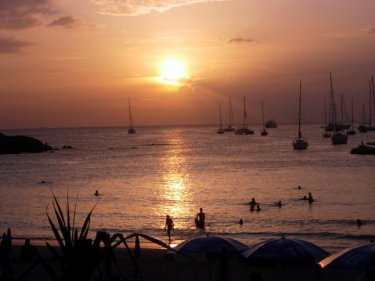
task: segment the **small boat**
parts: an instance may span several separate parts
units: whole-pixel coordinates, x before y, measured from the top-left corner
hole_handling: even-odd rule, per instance
[[[244,110],[243,123],[243,127],[239,129],[238,128],[235,132],[236,135],[243,135],[254,134],[254,131],[249,129],[248,126],[247,114],[246,109],[246,107],[245,96],[243,100],[244,104]]]
[[[302,90],[301,81],[300,82],[300,86],[299,103],[299,113],[298,132],[298,137],[296,137],[293,141],[293,148],[296,150],[300,150],[307,149],[308,145],[308,144],[307,140],[302,137],[301,128],[301,94]]]
[[[330,119],[332,119],[330,123],[326,126],[326,131],[340,131],[347,130],[351,128],[351,124],[345,123],[344,122],[344,117],[343,119],[344,113],[345,112],[346,113],[346,117],[348,120],[348,116],[343,95],[341,95],[340,104],[340,108],[341,122],[338,122],[336,115],[335,117],[332,116],[333,112],[332,112],[330,116],[333,117]],[[335,110],[335,114],[337,114],[336,108]]]
[[[331,136],[331,140],[332,144],[337,145],[342,144],[346,144],[348,139],[347,135],[342,132],[338,131],[336,132]]]
[[[263,128],[260,134],[262,135],[260,136],[267,136],[268,134],[268,133],[265,128],[264,117],[264,113],[263,102],[263,100],[261,104],[262,106],[262,120]]]
[[[228,127],[224,128],[224,132],[234,132],[236,128],[232,127],[233,119],[233,113],[231,101],[231,97],[229,97],[229,122]]]
[[[222,122],[221,109],[221,105],[219,105],[219,124],[220,124],[218,129],[217,130],[217,134],[224,134],[224,131],[222,127]]]
[[[128,99],[129,107],[129,119],[130,127],[128,129],[128,134],[135,134],[136,132],[135,128],[133,127],[132,118],[131,107],[130,98]]]
[[[362,142],[358,147],[354,148],[351,150],[351,154],[369,155],[375,155],[375,147],[367,146],[363,144],[363,140]]]
[[[331,72],[330,73],[330,83],[331,87],[330,96],[330,101],[331,105],[330,108],[331,118],[332,116],[333,133],[331,136],[331,142],[333,145],[346,144],[348,139],[348,136],[342,132],[341,133],[342,127],[337,125],[336,120],[336,108],[334,96],[333,86],[333,82]]]

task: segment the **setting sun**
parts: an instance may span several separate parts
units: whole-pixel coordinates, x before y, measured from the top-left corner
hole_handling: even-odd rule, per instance
[[[171,84],[175,84],[179,82],[183,79],[187,77],[187,76],[184,64],[181,61],[177,60],[171,59],[162,63],[161,68],[161,72],[160,77],[163,82]]]

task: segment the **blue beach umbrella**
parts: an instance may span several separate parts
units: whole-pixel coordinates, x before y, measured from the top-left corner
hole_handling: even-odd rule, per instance
[[[248,264],[256,266],[289,266],[293,267],[297,266],[312,266],[329,255],[329,253],[317,246],[307,241],[296,239],[288,239],[283,237],[279,239],[271,239],[255,244],[245,251],[242,254]]]
[[[355,281],[360,280],[375,280],[375,243],[370,243],[368,244],[362,245],[345,249],[326,258],[319,263],[322,269],[322,273],[325,280],[351,280]]]
[[[241,252],[249,248],[247,246],[239,241],[229,237],[214,235],[199,237],[187,240],[177,245],[174,249],[176,252],[193,258],[197,260],[211,260],[220,259],[224,250],[228,258],[240,257]]]

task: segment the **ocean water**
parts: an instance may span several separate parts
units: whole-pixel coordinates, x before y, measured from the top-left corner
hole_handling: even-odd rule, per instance
[[[275,129],[269,129],[269,136],[260,136],[260,126],[252,126],[255,131],[255,135],[239,136],[232,133],[216,134],[216,127],[210,126],[192,127],[140,127],[135,135],[127,135],[127,128],[85,128],[61,129],[5,130],[1,132],[10,135],[21,134],[35,137],[59,149],[51,153],[8,155],[0,155],[0,231],[4,231],[10,226],[15,239],[31,238],[35,242],[53,238],[46,213],[53,216],[52,190],[64,206],[67,195],[72,209],[77,196],[77,223],[82,224],[84,218],[96,203],[92,218],[90,235],[94,237],[96,231],[129,234],[137,231],[168,242],[164,229],[165,215],[171,215],[175,223],[172,245],[193,237],[210,233],[230,236],[249,245],[270,238],[286,237],[306,240],[333,252],[343,248],[364,243],[375,238],[375,157],[371,155],[363,156],[349,154],[350,150],[361,142],[375,141],[375,132],[351,136],[347,145],[333,146],[328,139],[324,139],[319,125],[308,125],[303,127],[303,135],[308,138],[310,145],[306,151],[293,151],[292,140],[297,130],[296,125],[285,125]],[[205,231],[195,229],[194,218],[200,207],[205,210],[207,227]],[[250,212],[248,203],[253,197],[259,202],[262,210],[258,212]],[[312,205],[300,199],[310,191],[316,200]],[[279,199],[285,204],[280,208],[274,205]],[[96,189],[102,194],[99,199],[93,195]],[[362,227],[357,227],[356,219],[362,219]],[[60,149],[64,145],[71,145],[73,149]],[[245,222],[239,226],[240,218]]]

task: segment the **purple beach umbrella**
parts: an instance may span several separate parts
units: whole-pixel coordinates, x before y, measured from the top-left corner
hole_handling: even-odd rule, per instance
[[[343,250],[326,258],[319,263],[322,269],[324,280],[347,280],[360,281],[375,280],[375,243],[371,243],[367,244],[349,248]]]
[[[242,254],[248,264],[256,266],[274,266],[278,265],[283,266],[313,266],[330,254],[318,246],[306,241],[297,239],[288,239],[283,237],[279,239],[271,239],[255,244],[245,251]]]

